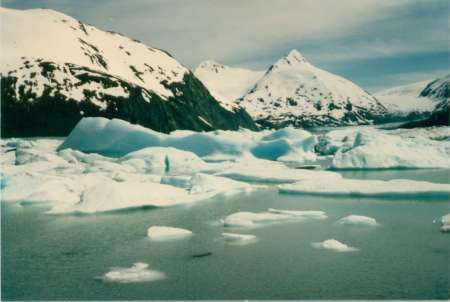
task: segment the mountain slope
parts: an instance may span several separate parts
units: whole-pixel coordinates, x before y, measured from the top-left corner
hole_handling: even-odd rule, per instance
[[[211,95],[201,82],[188,70],[167,53],[116,33],[103,31],[58,12],[50,10],[36,9],[23,11],[0,8],[0,17],[3,23],[0,61],[2,108],[2,136],[57,135],[67,135],[82,116],[103,116],[111,118],[121,118],[160,131],[167,132],[177,129],[208,130],[217,129],[236,129],[242,126],[255,129],[254,123],[245,111],[237,106],[230,111],[223,108]]]
[[[421,112],[431,112],[435,105],[432,99],[420,95],[422,91],[430,81],[424,81],[415,83],[391,88],[374,94],[378,101],[384,105],[390,113],[404,116],[414,112],[420,113]]]
[[[434,102],[435,106],[430,116],[426,119],[421,120],[408,123],[401,127],[408,128],[419,127],[442,126],[450,126],[450,74],[443,77],[437,79],[428,83],[424,89],[420,92],[420,96],[424,98],[428,98]]]
[[[194,73],[205,85],[216,99],[227,108],[234,108],[238,105],[234,101],[247,93],[251,89],[258,79],[259,79],[264,75],[264,71],[256,71],[245,69],[226,66],[211,60],[203,61],[195,70]]]
[[[350,81],[320,69],[310,64],[297,50],[292,50],[287,57],[282,58],[269,68],[263,77],[257,81],[252,89],[244,96],[237,101],[239,105],[243,106],[256,122],[267,127],[280,127],[290,125],[298,127],[308,127],[320,125],[334,125],[367,124],[387,113],[386,108],[382,105],[372,96]]]

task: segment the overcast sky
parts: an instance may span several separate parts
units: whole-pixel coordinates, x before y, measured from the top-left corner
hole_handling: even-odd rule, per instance
[[[54,9],[102,29],[117,31],[156,47],[166,49],[184,64],[193,69],[204,59],[213,59],[224,64],[255,69],[266,69],[276,60],[294,48],[298,50],[311,62],[319,67],[346,77],[372,92],[389,87],[434,78],[449,72],[449,0],[245,0],[129,0],[125,1],[113,0],[1,0],[1,6],[21,9],[41,7]]]

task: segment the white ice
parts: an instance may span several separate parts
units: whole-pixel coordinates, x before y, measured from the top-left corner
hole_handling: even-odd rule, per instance
[[[337,169],[369,169],[392,168],[450,168],[450,142],[447,137],[450,137],[450,127],[443,127],[439,128],[440,136],[433,136],[434,129],[420,130],[413,129],[409,130],[381,130],[368,127],[355,127],[346,129],[332,131],[324,135],[319,139],[319,143],[316,148],[322,155],[334,154],[331,167]]]
[[[107,155],[120,156],[148,147],[169,147],[192,152],[201,157],[208,156],[216,156],[220,154],[226,154],[236,156],[249,153],[258,158],[273,160],[279,159],[300,162],[307,159],[311,161],[315,159],[314,147],[316,143],[316,136],[304,130],[288,128],[275,131],[252,132],[248,130],[234,131],[218,131],[203,133],[188,131],[176,131],[169,135],[161,133],[117,119],[110,120],[103,118],[83,118],[59,148],[61,150],[70,148],[86,152],[95,152]]]
[[[149,282],[161,280],[166,279],[166,275],[164,273],[157,270],[153,270],[149,269],[149,265],[145,263],[138,262],[133,264],[133,266],[129,268],[117,267],[112,267],[110,271],[104,274],[100,279],[108,282],[121,283],[132,283]]]
[[[224,226],[229,227],[254,227],[269,223],[279,222],[286,221],[300,221],[308,219],[326,219],[327,217],[324,211],[292,211],[286,210],[268,209],[268,211],[256,213],[252,212],[239,212],[228,215],[224,220]]]
[[[444,232],[450,232],[450,213],[446,214],[447,215],[442,216],[441,221],[442,226],[441,227],[441,231]]]
[[[340,224],[347,225],[359,225],[376,226],[377,224],[377,220],[371,217],[359,215],[349,215],[338,220],[339,225]]]
[[[279,193],[333,196],[376,197],[400,197],[404,198],[409,197],[431,197],[446,198],[450,197],[450,184],[433,183],[424,181],[418,181],[402,179],[397,179],[385,181],[383,180],[373,180],[345,179],[343,178],[332,181],[320,182],[322,181],[307,180],[291,184],[279,185]]]
[[[223,232],[222,235],[225,241],[231,245],[244,245],[256,242],[258,238],[254,235],[248,234],[243,234],[233,233]]]
[[[161,226],[153,226],[147,229],[147,235],[151,240],[156,241],[164,241],[180,239],[189,237],[193,235],[192,231],[186,229],[173,227]]]
[[[347,245],[334,239],[328,239],[322,242],[316,242],[312,243],[312,246],[319,249],[325,249],[334,251],[339,252],[351,252],[359,250],[355,248]]]

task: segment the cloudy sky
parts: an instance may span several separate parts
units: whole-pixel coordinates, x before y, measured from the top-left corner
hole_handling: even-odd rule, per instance
[[[170,52],[185,65],[194,68],[204,59],[213,59],[224,64],[255,69],[265,69],[295,47],[311,62],[317,66],[346,77],[372,92],[389,87],[434,78],[449,72],[449,0],[443,0],[274,0],[129,0],[125,1],[113,0],[1,0],[1,6],[21,9],[41,7],[55,9],[100,28],[119,32]]]

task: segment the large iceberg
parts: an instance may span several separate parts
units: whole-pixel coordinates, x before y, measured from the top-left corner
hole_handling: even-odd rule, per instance
[[[187,187],[183,188],[168,184],[172,182],[165,177],[165,183],[161,183],[130,181],[119,182],[112,180],[104,181],[92,186],[87,187],[81,194],[80,201],[76,203],[63,203],[55,204],[48,213],[57,214],[74,212],[81,213],[91,213],[112,211],[126,209],[146,207],[168,207],[178,205],[184,205],[211,199],[214,197],[252,191],[253,187],[249,184],[215,176],[203,174],[195,174],[187,179]]]
[[[419,198],[427,197],[442,198],[450,198],[450,184],[442,184],[423,181],[417,181],[402,179],[396,179],[387,181],[379,180],[370,180],[348,179],[344,178],[330,182],[310,181],[308,180],[290,184],[279,185],[279,193],[333,196],[375,197]]]
[[[359,129],[355,128],[331,131],[320,138],[315,150],[324,155],[334,155],[330,168],[339,169],[369,169],[392,168],[450,168],[450,141],[446,138],[450,136],[450,127],[443,127],[439,131],[441,136],[433,136],[433,130],[424,131],[416,130],[393,131],[381,130],[367,127]]]
[[[176,131],[169,135],[161,133],[117,119],[110,120],[105,118],[83,118],[77,125],[59,148],[59,150],[70,148],[85,152],[93,152],[113,156],[121,156],[148,147],[169,147],[192,152],[201,157],[219,154],[228,154],[238,156],[247,153],[259,158],[274,160],[285,157],[290,160],[299,161],[315,158],[314,149],[316,142],[316,137],[308,132],[303,130],[289,128],[271,132],[267,131],[257,132],[242,130],[237,132],[227,131],[201,132],[183,131]]]

